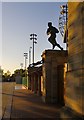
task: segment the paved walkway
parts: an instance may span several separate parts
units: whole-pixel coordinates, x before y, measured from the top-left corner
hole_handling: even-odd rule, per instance
[[[42,98],[34,94],[30,91],[26,89],[22,88],[24,89],[18,89],[18,87],[16,87],[15,91],[14,89],[13,98],[11,112],[11,119],[16,118],[21,118],[19,119],[24,118],[59,118],[59,113],[60,107],[54,106],[55,105],[50,105],[43,103],[42,99],[40,99]]]
[[[56,119],[54,120],[65,120],[66,117],[66,120],[70,119],[77,120],[82,120],[81,116],[79,116],[71,112],[67,109],[65,109],[67,108],[63,109],[62,110],[60,106],[47,104],[43,102],[41,97],[38,96],[33,93],[32,92],[32,91],[25,89],[26,88],[21,85],[18,85],[14,83],[10,83],[12,82],[8,83],[3,83],[2,88],[2,114],[3,112],[2,117],[3,119],[1,120],[7,120],[5,119],[12,120],[20,120],[26,118],[29,120],[31,118],[31,120],[32,120],[32,118],[36,118],[36,119],[40,120],[44,118],[46,119],[47,118],[51,118],[52,120]]]
[[[1,90],[0,94],[2,94],[2,118],[10,118],[11,110],[12,102],[13,94],[15,83],[16,82],[3,82],[2,85],[2,92]]]
[[[31,91],[27,89],[21,85],[18,85],[14,83],[9,82],[11,83],[3,83],[2,97],[3,102],[2,106],[3,110],[2,108],[3,115],[2,113],[3,120],[5,120],[7,118],[14,120],[14,118],[20,119],[23,118],[59,118],[59,115],[60,107],[55,105],[45,104],[42,100],[42,98],[37,95],[36,95]]]

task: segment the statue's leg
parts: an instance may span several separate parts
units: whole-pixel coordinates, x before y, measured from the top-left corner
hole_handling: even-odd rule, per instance
[[[48,38],[48,40],[52,45],[53,43],[53,42],[51,38],[52,37]]]
[[[48,37],[48,41],[52,44],[52,48],[53,50],[53,45],[51,37],[49,39]]]
[[[53,46],[53,50],[55,48],[56,44],[55,38],[53,38],[52,40]]]
[[[60,48],[62,50],[64,49],[57,43],[56,42],[56,46]]]

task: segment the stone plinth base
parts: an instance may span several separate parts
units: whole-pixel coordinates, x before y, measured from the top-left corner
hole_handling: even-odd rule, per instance
[[[42,97],[44,102],[49,103],[64,104],[64,70],[65,64],[67,61],[67,51],[55,50],[45,50],[42,55],[42,58],[44,62],[42,65],[42,69],[43,81],[43,92]]]

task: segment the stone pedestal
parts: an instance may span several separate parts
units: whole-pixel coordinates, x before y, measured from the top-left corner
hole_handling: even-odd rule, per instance
[[[45,101],[47,103],[58,103],[62,104],[60,103],[64,104],[64,65],[67,61],[67,51],[53,50],[45,50],[42,55],[42,58],[44,62],[42,66],[43,80],[43,91],[42,95],[43,101]]]

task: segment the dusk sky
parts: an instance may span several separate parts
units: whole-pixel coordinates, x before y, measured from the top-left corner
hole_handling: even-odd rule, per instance
[[[12,72],[12,74],[14,70],[20,68],[20,63],[23,63],[24,65],[24,52],[28,52],[29,55],[29,51],[30,45],[32,48],[32,40],[30,40],[30,34],[32,33],[36,33],[37,35],[37,44],[35,44],[35,62],[41,60],[41,55],[44,50],[51,49],[52,47],[50,43],[47,41],[48,37],[46,34],[47,27],[47,23],[50,21],[54,24],[52,25],[58,28],[59,24],[59,17],[61,9],[60,6],[67,3],[63,2],[3,2],[2,5],[2,67],[4,70],[4,72],[8,70]],[[66,46],[63,42],[63,39],[60,33],[60,31],[57,35],[57,41],[65,50]],[[60,48],[55,47],[55,50]],[[29,63],[29,58],[28,61]],[[1,3],[0,5],[1,7]],[[1,9],[0,11],[1,13]],[[1,21],[0,23],[1,25]]]

